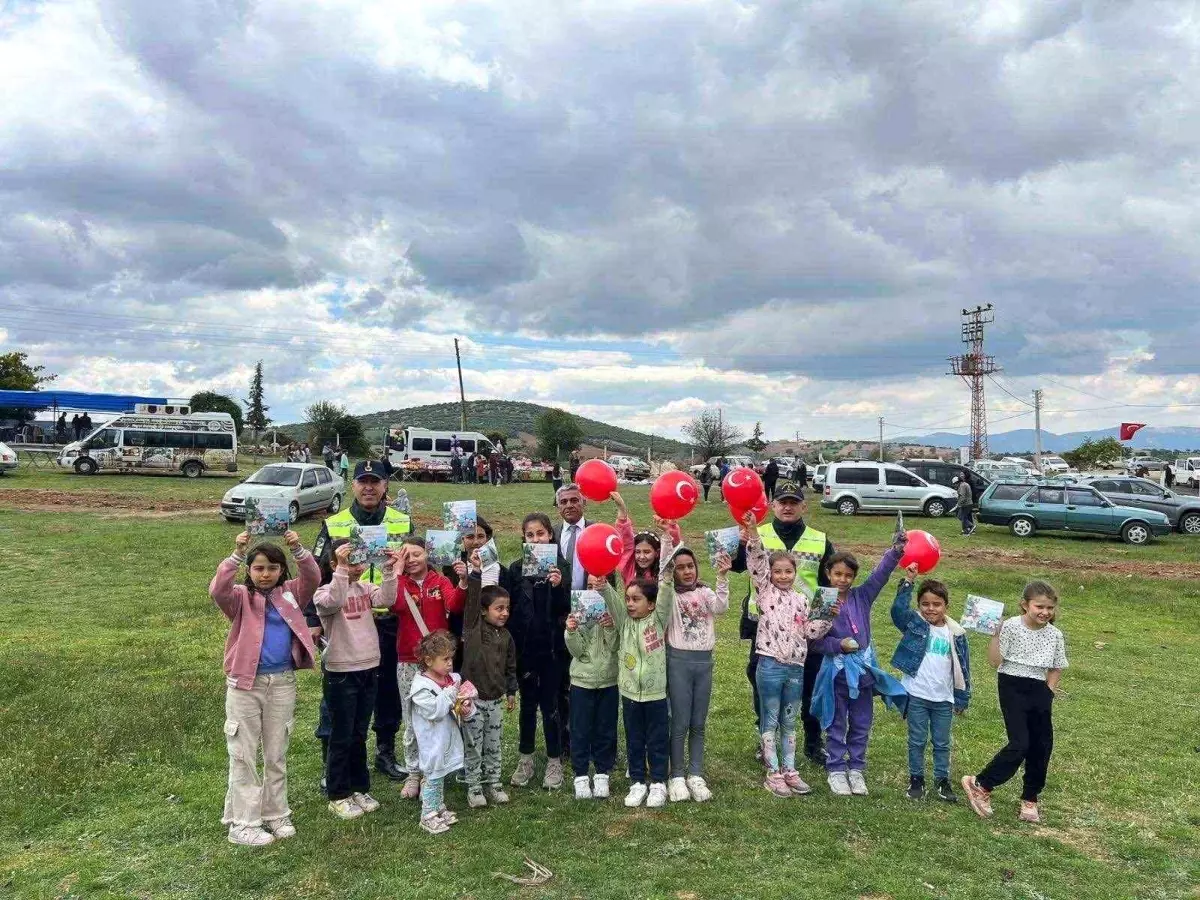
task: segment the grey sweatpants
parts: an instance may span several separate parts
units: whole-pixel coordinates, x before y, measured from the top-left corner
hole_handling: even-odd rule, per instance
[[[705,727],[711,697],[714,660],[712,651],[696,651],[680,650],[667,646],[667,668],[670,711],[670,749],[672,777],[685,777],[685,739],[688,746],[689,765],[686,769],[686,775],[703,776],[705,737]]]
[[[503,696],[495,700],[475,700],[476,713],[465,724],[466,739],[465,744],[465,771],[468,790],[472,792],[480,791],[485,786],[499,787],[501,783],[501,744],[503,715],[505,700]]]

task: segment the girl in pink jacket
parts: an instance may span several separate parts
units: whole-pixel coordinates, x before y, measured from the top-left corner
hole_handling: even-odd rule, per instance
[[[619,510],[615,525],[623,545],[622,558],[617,568],[626,587],[639,577],[658,581],[662,551],[662,538],[653,532],[635,532],[626,504],[620,494],[614,491],[610,496]],[[669,522],[656,518],[656,524],[670,537],[672,546],[681,546],[682,540],[678,525],[675,521]]]
[[[312,668],[315,651],[303,611],[310,603],[321,579],[316,560],[302,547],[298,533],[290,530],[283,536],[300,573],[293,579],[283,548],[262,541],[246,553],[249,536],[245,531],[237,535],[234,552],[220,564],[208,590],[218,608],[232,623],[225,647],[226,715],[224,730],[229,758],[229,781],[221,823],[229,825],[229,842],[258,847],[295,834],[287,797],[286,756],[291,733],[296,696],[295,669]],[[261,745],[263,758],[263,778],[259,778],[256,764]],[[234,583],[242,562],[247,566],[243,583]]]

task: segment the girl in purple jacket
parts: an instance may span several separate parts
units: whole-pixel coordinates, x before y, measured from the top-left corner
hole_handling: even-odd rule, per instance
[[[810,641],[810,650],[825,655],[822,672],[825,681],[832,679],[833,707],[832,721],[826,725],[828,785],[836,796],[868,794],[864,775],[867,745],[873,718],[873,699],[877,680],[871,645],[871,608],[901,558],[906,540],[901,532],[862,585],[852,587],[859,570],[858,560],[849,552],[837,552],[830,557],[825,569],[830,585],[838,590],[840,609],[829,632],[823,639]]]

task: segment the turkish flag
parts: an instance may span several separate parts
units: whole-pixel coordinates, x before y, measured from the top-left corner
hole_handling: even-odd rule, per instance
[[[1137,431],[1145,427],[1145,423],[1122,423],[1120,427],[1120,441],[1127,441],[1131,440]]]

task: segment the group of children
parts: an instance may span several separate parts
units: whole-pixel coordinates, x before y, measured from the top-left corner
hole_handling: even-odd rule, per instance
[[[588,578],[588,587],[603,596],[603,606],[573,605],[568,581],[558,566],[543,577],[525,576],[520,559],[509,567],[482,566],[478,549],[492,537],[486,521],[464,539],[464,557],[443,573],[430,568],[422,539],[410,537],[388,552],[381,585],[365,583],[345,540],[334,541],[332,571],[323,587],[320,568],[291,530],[284,536],[299,574],[294,579],[282,548],[264,541],[248,551],[244,532],[212,580],[209,593],[232,624],[226,646],[226,738],[230,764],[223,822],[233,843],[258,846],[295,834],[286,792],[286,756],[296,695],[294,670],[313,666],[316,653],[302,610],[313,600],[324,629],[323,689],[332,727],[325,765],[329,809],[340,818],[353,819],[379,808],[370,791],[365,739],[379,679],[379,644],[371,610],[397,613],[397,672],[404,721],[405,799],[421,798],[420,827],[431,834],[446,832],[458,820],[443,801],[446,775],[462,770],[471,809],[509,802],[501,774],[502,720],[520,702],[520,756],[510,784],[526,786],[534,775],[535,736],[540,712],[547,759],[544,786],[561,785],[567,737],[576,799],[607,798],[617,753],[618,706],[624,723],[630,785],[624,805],[658,808],[670,801],[709,801],[713,795],[704,777],[705,729],[712,689],[715,617],[729,609],[728,555],[715,558],[716,585],[701,583],[699,560],[681,542],[677,523],[657,520],[660,532],[635,532],[621,495],[613,493],[624,550],[619,593],[614,578]],[[880,668],[871,643],[870,609],[903,554],[902,532],[864,583],[854,587],[859,565],[851,553],[832,554],[823,573],[839,595],[831,618],[809,618],[814,598],[790,552],[764,549],[751,514],[740,526],[759,616],[755,643],[764,787],[779,798],[810,793],[796,766],[796,726],[808,653],[824,657],[810,707],[825,732],[827,781],[834,795],[866,794],[866,753],[876,693],[907,717],[911,799],[925,797],[925,746],[932,740],[935,791],[942,800],[955,801],[949,769],[951,723],[970,697],[970,656],[965,631],[947,615],[948,590],[934,579],[915,586],[916,567],[906,569],[890,613],[902,636],[891,661],[900,680]],[[1058,599],[1048,584],[1032,581],[1021,600],[1022,615],[1007,620],[988,645],[988,660],[999,668],[999,696],[1009,741],[981,773],[961,779],[971,806],[980,816],[991,815],[990,792],[1026,766],[1020,819],[1034,822],[1052,746],[1051,701],[1066,663],[1063,635],[1053,624]],[[530,513],[521,524],[525,543],[553,543],[553,525],[544,513]],[[260,743],[264,761],[261,781],[255,769]]]

